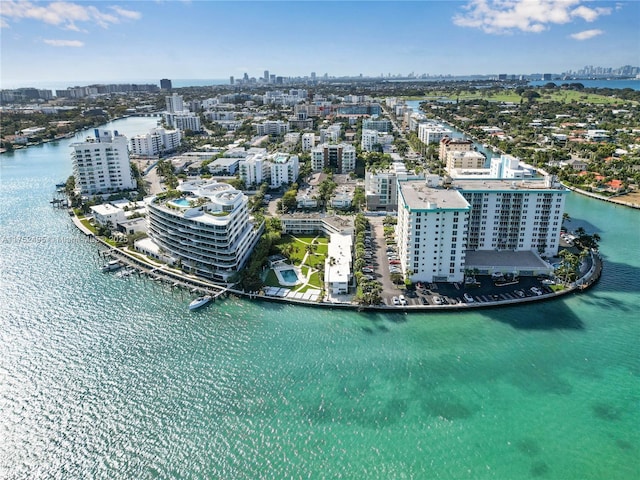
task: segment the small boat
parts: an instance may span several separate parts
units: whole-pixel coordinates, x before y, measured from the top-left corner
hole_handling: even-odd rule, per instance
[[[121,266],[118,260],[112,260],[105,264],[101,267],[102,272],[106,272],[118,270]]]
[[[208,295],[204,295],[206,296],[201,296],[197,298],[190,302],[189,307],[188,305],[189,310],[194,310],[199,308],[205,305],[211,301],[212,297]]]

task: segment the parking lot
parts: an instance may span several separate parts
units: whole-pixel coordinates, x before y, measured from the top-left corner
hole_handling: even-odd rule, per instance
[[[388,246],[384,236],[382,217],[369,217],[370,229],[365,237],[365,247],[370,254],[367,259],[367,265],[365,274],[369,275],[381,284],[382,290],[381,295],[383,303],[388,306],[403,306],[414,307],[432,305],[436,306],[445,305],[484,303],[504,301],[513,301],[529,297],[533,297],[552,292],[548,285],[544,285],[541,279],[534,277],[521,277],[513,279],[509,278],[498,280],[488,275],[476,275],[474,284],[426,283],[417,283],[413,289],[406,289],[404,283],[397,285],[391,281],[391,269],[395,267],[390,262],[388,254],[395,255],[392,249],[387,250]]]

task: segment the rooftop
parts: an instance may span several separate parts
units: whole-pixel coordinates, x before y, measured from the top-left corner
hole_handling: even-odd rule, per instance
[[[412,210],[461,209],[470,209],[469,204],[457,190],[438,187],[428,187],[424,180],[416,181],[403,181],[399,182],[399,187],[405,202],[408,207]]]

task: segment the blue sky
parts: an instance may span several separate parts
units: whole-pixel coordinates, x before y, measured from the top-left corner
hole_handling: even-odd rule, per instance
[[[422,73],[464,75],[477,74],[555,72],[579,69],[586,65],[617,67],[627,64],[640,65],[640,1],[554,0],[368,1],[168,1],[24,1],[4,0],[0,1],[0,88],[64,82],[74,85],[90,81],[157,81],[161,78],[221,78],[262,75],[264,70],[282,76],[304,76],[314,72],[336,76]]]

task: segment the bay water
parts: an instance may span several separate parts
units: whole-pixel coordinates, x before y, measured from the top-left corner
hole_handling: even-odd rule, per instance
[[[309,478],[631,479],[640,477],[640,221],[640,212],[571,194],[567,202],[571,230],[580,226],[600,235],[605,265],[602,280],[588,292],[534,305],[459,313],[381,314],[338,311],[255,302],[230,298],[191,313],[186,309],[192,295],[134,276],[123,278],[99,272],[98,247],[75,229],[66,211],[51,208],[54,186],[72,172],[67,140],[13,152],[0,158],[0,479],[236,479]],[[130,118],[105,126],[129,135],[147,132],[156,119]]]

